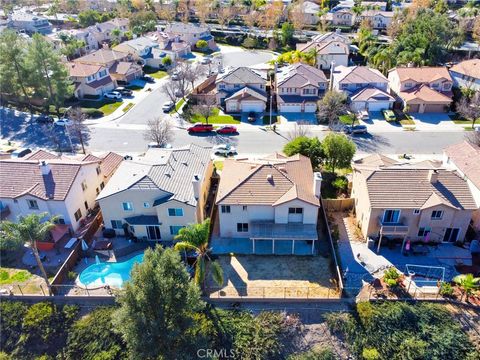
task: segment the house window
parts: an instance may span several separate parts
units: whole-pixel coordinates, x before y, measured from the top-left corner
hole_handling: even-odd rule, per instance
[[[82,216],[81,209],[78,209],[74,214],[75,220],[78,221],[80,220]]]
[[[105,186],[104,182],[101,182],[100,185],[100,189],[102,189],[103,190]]]
[[[413,214],[416,215],[420,214],[420,209],[414,209]]]
[[[39,209],[38,204],[36,200],[27,200],[28,205],[29,209]]]
[[[168,211],[168,215],[176,217],[183,216],[183,209],[179,208],[169,208]]]
[[[432,230],[428,227],[420,227],[418,233],[418,237],[426,237],[431,231]]]
[[[111,224],[113,229],[122,229],[123,225],[121,220],[111,220]]]
[[[100,175],[101,173],[101,168],[102,167],[98,166],[97,165],[96,170],[97,175]]]
[[[398,223],[399,221],[400,210],[392,210],[388,209],[384,211],[383,222],[384,223]]]
[[[92,82],[95,78],[95,76],[93,75],[91,75],[87,77],[86,81],[87,83]]]
[[[179,233],[180,229],[184,228],[184,226],[170,226],[170,234],[173,235],[177,235]]]
[[[303,214],[303,208],[289,208],[289,214]]]
[[[243,211],[247,211],[247,206],[244,206],[242,207]]]
[[[433,210],[435,211],[432,211],[431,219],[434,220],[441,220],[443,216],[443,211],[437,210]]]
[[[218,89],[224,89],[225,88],[225,84],[221,83],[221,85],[220,83],[218,87],[220,88]]]
[[[64,225],[65,223],[65,222],[64,218],[61,217],[54,221],[55,224],[60,224]]]
[[[89,210],[88,203],[86,200],[84,203],[84,205],[87,211]]]
[[[231,211],[230,205],[221,205],[221,212],[224,213],[230,213]]]
[[[85,191],[87,188],[87,184],[85,179],[83,182],[82,180],[81,186],[83,191]]]
[[[98,187],[96,189],[96,195],[99,195],[100,191]]]
[[[123,202],[122,205],[124,211],[133,211],[133,206],[132,202]]]
[[[144,202],[143,204],[144,208],[150,208],[150,204],[148,202]]]
[[[408,88],[412,87],[412,83],[408,82],[406,84],[405,82],[405,87]]]
[[[248,232],[248,223],[237,223],[237,232]]]
[[[105,70],[103,70],[99,72],[99,78],[103,78],[104,77],[107,75],[107,71]]]

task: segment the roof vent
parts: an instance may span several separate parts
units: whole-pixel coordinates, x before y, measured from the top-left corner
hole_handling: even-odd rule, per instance
[[[428,173],[428,180],[431,182],[429,183],[435,184],[438,180],[438,170],[430,170]]]
[[[268,174],[267,177],[267,181],[272,182],[273,180],[273,175],[272,174]]]

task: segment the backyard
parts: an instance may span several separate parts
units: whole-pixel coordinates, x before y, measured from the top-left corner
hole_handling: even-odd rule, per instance
[[[208,284],[210,296],[214,298],[221,297],[290,298],[339,298],[340,295],[332,281],[333,277],[330,268],[330,260],[322,256],[265,256],[243,255],[221,255],[218,259],[224,273],[224,287],[218,288],[212,283]]]

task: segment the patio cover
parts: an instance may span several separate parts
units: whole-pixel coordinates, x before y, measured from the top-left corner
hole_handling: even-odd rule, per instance
[[[161,223],[159,223],[158,218],[156,215],[140,215],[138,216],[134,216],[125,218],[125,220],[128,224],[133,225],[161,225]]]
[[[63,224],[57,224],[50,232],[53,242],[55,242],[55,243],[62,239],[62,238],[64,235],[69,233],[69,225]]]
[[[287,240],[318,240],[318,235],[316,225],[314,224],[289,223],[285,224],[278,224],[266,222],[252,222],[251,236],[249,237],[252,239],[264,239]]]

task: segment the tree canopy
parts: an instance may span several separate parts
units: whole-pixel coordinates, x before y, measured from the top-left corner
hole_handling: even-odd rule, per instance
[[[322,141],[322,147],[324,159],[324,163],[327,168],[333,172],[339,168],[346,168],[350,166],[352,160],[355,153],[356,149],[354,142],[342,134],[333,133],[329,133]]]

